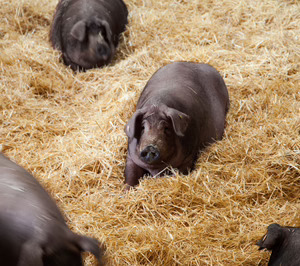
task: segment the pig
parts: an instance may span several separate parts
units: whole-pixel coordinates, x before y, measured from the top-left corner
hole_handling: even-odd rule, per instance
[[[97,240],[89,237],[73,233],[68,227],[59,209],[52,199],[35,178],[24,169],[10,160],[2,154],[0,154],[0,259],[1,265],[18,266],[63,266],[67,265],[78,266],[82,266],[81,252],[88,251],[95,255],[101,265],[102,248]]]
[[[278,224],[272,224],[268,226],[267,232],[262,239],[258,241],[256,245],[258,245],[260,250],[266,249],[272,251],[272,253],[268,265],[271,266],[278,266],[282,265],[287,266],[300,266],[300,228],[292,227],[283,227]]]
[[[146,174],[159,177],[170,166],[178,169],[181,173],[186,174],[192,169],[200,151],[213,142],[222,138],[224,131],[226,115],[229,108],[229,97],[227,88],[224,81],[216,69],[207,64],[188,62],[174,62],[159,69],[148,81],[139,98],[135,112],[125,127],[125,131],[128,138],[128,151],[125,169],[125,190],[137,185],[141,177]]]
[[[128,12],[127,8],[123,0],[60,0],[56,8],[50,32],[50,38],[53,48],[61,51],[64,63],[69,66],[74,70],[84,71],[96,67],[101,67],[110,63],[116,51],[118,44],[120,35],[126,28]]]

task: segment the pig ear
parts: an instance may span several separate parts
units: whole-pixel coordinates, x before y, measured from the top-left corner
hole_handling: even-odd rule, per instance
[[[145,110],[143,109],[138,109],[133,115],[125,127],[125,132],[129,139],[131,139],[138,136],[139,133],[141,128],[142,119],[145,112]]]
[[[100,263],[103,253],[103,249],[102,251],[103,246],[102,244],[100,248],[100,244],[98,240],[86,236],[80,235],[75,234],[74,236],[76,244],[82,252],[89,252],[93,254],[97,259]]]
[[[34,241],[26,241],[22,246],[17,266],[43,266],[43,259],[42,261],[43,253],[44,253],[40,244]]]
[[[183,137],[188,126],[190,119],[190,117],[186,114],[179,111],[175,109],[167,107],[167,109],[165,112],[166,115],[171,118],[171,119],[175,133],[176,133],[176,135]]]
[[[86,26],[84,21],[82,20],[80,21],[78,21],[72,28],[70,33],[72,37],[73,37],[79,41],[82,42],[84,40],[86,33]]]
[[[99,19],[100,18],[96,18],[96,22],[98,26],[103,27],[105,29],[106,35],[105,37],[107,38],[110,43],[111,43],[112,32],[110,27],[107,21]]]
[[[273,224],[268,227],[268,231],[261,240],[258,241],[256,245],[260,246],[259,247],[259,250],[264,249],[272,250],[276,245],[278,245],[281,240],[282,236],[282,232],[281,227],[277,224]]]

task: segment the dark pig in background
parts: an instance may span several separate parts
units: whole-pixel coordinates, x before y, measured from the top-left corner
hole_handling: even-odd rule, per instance
[[[99,262],[102,253],[97,240],[84,236],[73,233],[68,227],[60,211],[50,196],[42,187],[35,178],[21,167],[14,163],[2,154],[0,154],[0,264],[10,266],[67,266],[65,265],[82,266],[81,252],[87,251],[93,253],[97,258]]]
[[[224,131],[226,114],[229,108],[229,100],[228,91],[224,81],[216,69],[209,65],[190,62],[176,62],[160,68],[150,79],[142,92],[137,104],[136,110],[124,129],[128,137],[128,152],[125,171],[125,182],[127,189],[138,184],[139,180],[144,174],[149,173],[154,176],[163,172],[166,167],[171,166],[186,174],[193,166],[197,158],[199,151],[211,143],[222,138]]]
[[[260,247],[259,250],[267,249],[272,252],[268,265],[271,266],[300,266],[300,228],[292,227],[282,227],[278,224],[272,224],[268,226],[267,234],[261,239],[256,243]]]
[[[63,59],[65,64],[70,66],[74,70],[84,70],[97,67],[100,67],[109,63],[114,55],[119,41],[119,35],[126,29],[128,11],[125,3],[121,0],[60,0],[56,8],[50,32],[50,40],[54,48],[61,51]]]

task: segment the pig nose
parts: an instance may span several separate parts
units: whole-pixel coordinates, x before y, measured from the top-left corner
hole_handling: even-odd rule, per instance
[[[152,163],[157,161],[160,157],[160,153],[158,149],[152,145],[149,145],[140,153],[141,159],[147,163]]]
[[[104,45],[99,45],[98,47],[98,51],[99,55],[101,55],[105,61],[106,60],[107,60],[110,54],[109,49]]]

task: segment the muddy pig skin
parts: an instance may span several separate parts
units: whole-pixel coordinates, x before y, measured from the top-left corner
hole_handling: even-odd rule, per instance
[[[300,228],[294,227],[284,227],[277,224],[270,224],[268,228],[267,234],[260,240],[256,243],[260,247],[259,250],[267,249],[272,252],[268,265],[271,266],[300,266]]]
[[[126,28],[128,12],[127,8],[123,0],[60,0],[56,8],[50,32],[50,38],[53,48],[60,50],[65,64],[69,66],[74,70],[85,70],[97,67],[101,67],[110,63],[115,53],[119,40],[119,36]]]
[[[49,195],[32,175],[0,153],[0,265],[15,266],[82,266],[81,252],[88,251],[95,255],[100,263],[100,259],[102,251],[97,240],[81,235],[73,233],[68,227],[60,211],[52,199]]]
[[[128,152],[125,171],[125,183],[127,189],[138,184],[140,178],[147,173],[154,176],[162,173],[166,167],[171,166],[185,174],[192,169],[199,151],[211,143],[222,138],[224,131],[226,114],[229,108],[229,98],[227,88],[222,78],[216,69],[209,65],[190,62],[175,62],[160,68],[150,79],[140,95],[135,112],[125,127],[125,131],[128,137]]]

